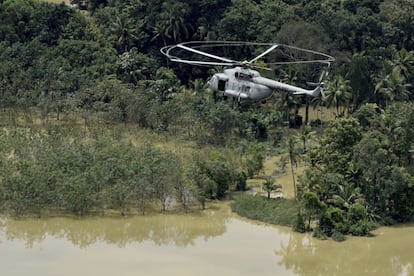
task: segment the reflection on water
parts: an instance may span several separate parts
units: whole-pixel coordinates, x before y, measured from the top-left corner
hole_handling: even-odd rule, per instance
[[[331,241],[321,241],[313,238],[308,235],[298,235],[294,233],[290,233],[288,242],[282,242],[279,249],[274,252],[283,259],[278,263],[289,270],[293,270],[295,274],[304,276],[317,275],[414,275],[414,225],[409,225],[402,227],[384,227],[375,231],[375,237],[350,237],[346,242],[338,243]]]
[[[374,238],[358,238],[350,237],[346,242],[320,241],[307,235],[291,232],[289,228],[277,227],[254,223],[248,220],[242,219],[231,213],[228,205],[223,204],[204,212],[178,215],[172,214],[122,218],[86,218],[12,219],[0,216],[0,275],[101,275],[227,275],[414,275],[414,225],[395,228],[389,227],[378,229]]]
[[[191,245],[196,237],[202,237],[205,239],[223,234],[226,230],[225,223],[229,216],[229,210],[215,209],[211,209],[204,212],[195,214],[167,215],[160,214],[152,216],[141,216],[126,218],[101,218],[97,217],[85,218],[60,218],[38,219],[22,219],[16,220],[3,217],[0,222],[0,231],[4,232],[5,238],[9,240],[19,239],[26,242],[27,247],[31,247],[36,243],[41,243],[48,236],[68,240],[74,245],[84,248],[97,242],[105,242],[109,244],[114,244],[122,247],[129,243],[134,242],[152,241],[157,245],[166,245],[171,244],[175,246],[184,246]]]

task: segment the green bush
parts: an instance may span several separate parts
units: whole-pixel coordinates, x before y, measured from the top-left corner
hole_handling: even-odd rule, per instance
[[[301,233],[305,233],[307,229],[307,228],[305,224],[304,216],[302,214],[298,213],[297,218],[294,224],[293,229],[295,231]]]
[[[370,236],[371,234],[370,232],[376,228],[376,224],[367,220],[364,219],[364,220],[359,221],[349,226],[349,234],[353,235],[354,236]]]
[[[326,211],[321,218],[319,222],[319,230],[322,232],[326,235],[330,237],[336,232],[344,234],[347,232],[346,221],[344,214],[344,211],[336,207],[334,207],[330,206]]]
[[[370,231],[374,230],[376,228],[376,224],[375,223],[368,220],[366,209],[361,204],[357,203],[355,203],[349,208],[348,215],[349,232],[351,235],[358,236],[366,236],[370,235]]]
[[[327,235],[318,228],[316,228],[313,232],[313,237],[317,238],[321,240],[325,240],[329,237]]]
[[[334,241],[341,242],[346,240],[346,237],[342,232],[338,231],[334,230],[336,231],[333,231],[332,236],[332,238]]]
[[[362,220],[364,220],[366,217],[366,212],[365,207],[358,203],[354,203],[356,204],[351,205],[348,212],[348,219],[350,223],[351,224],[355,224]]]

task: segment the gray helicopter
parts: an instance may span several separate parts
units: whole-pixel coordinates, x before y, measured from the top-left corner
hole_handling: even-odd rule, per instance
[[[284,83],[268,78],[260,76],[260,73],[252,68],[256,68],[264,70],[272,70],[268,67],[265,67],[255,64],[259,61],[279,47],[288,48],[322,57],[317,59],[294,61],[270,62],[266,63],[266,66],[288,64],[315,63],[319,63],[326,64],[328,68],[335,58],[323,53],[287,45],[271,43],[264,43],[211,41],[209,42],[188,42],[164,47],[160,50],[171,61],[200,66],[219,66],[232,67],[220,73],[214,74],[207,83],[212,90],[223,93],[224,95],[233,97],[239,100],[244,99],[248,99],[258,101],[269,98],[275,90],[287,91],[296,95],[306,95],[314,97],[321,95],[325,98],[324,91],[324,85],[322,80],[326,75],[328,71],[323,70],[318,83],[306,83],[311,86],[316,86],[315,89],[310,90]],[[202,51],[198,49],[207,47],[240,46],[242,45],[255,46],[267,46],[268,48],[260,54],[248,61],[237,61]],[[172,52],[178,50],[180,50],[188,53],[195,54],[201,57],[210,59],[207,61],[199,59],[198,60],[179,57]]]

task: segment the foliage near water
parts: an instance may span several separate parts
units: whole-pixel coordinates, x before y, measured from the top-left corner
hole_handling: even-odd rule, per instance
[[[294,229],[301,232],[312,231],[316,237],[323,238],[331,237],[339,241],[344,240],[346,235],[367,236],[379,225],[412,222],[414,218],[414,178],[412,174],[414,170],[412,150],[414,143],[412,128],[414,121],[414,109],[412,103],[401,103],[388,106],[388,110],[383,110],[372,104],[364,105],[349,118],[339,118],[331,122],[322,135],[318,143],[308,144],[305,151],[303,146],[293,147],[292,158],[300,160],[307,167],[299,178],[296,193],[297,207],[291,211],[297,215],[293,223]],[[241,215],[262,221],[280,223],[278,219],[272,220],[272,215],[276,218],[284,212],[276,208],[272,211],[267,204],[276,204],[277,200],[266,201],[263,197],[251,197],[247,199],[236,197],[234,210]],[[262,184],[265,191],[271,183],[267,178]],[[300,140],[301,132],[290,138]],[[278,175],[273,176],[277,181]]]
[[[43,215],[52,212],[71,212],[81,215],[91,212],[101,214],[110,209],[117,210],[122,214],[152,211],[158,208],[163,211],[179,206],[186,211],[201,203],[203,208],[207,199],[222,199],[229,189],[234,189],[243,179],[238,172],[244,166],[235,166],[221,153],[213,149],[200,152],[190,148],[174,149],[174,143],[169,147],[166,141],[160,146],[148,142],[151,136],[147,137],[142,141],[136,141],[136,137],[127,135],[140,134],[134,131],[128,132],[128,128],[120,126],[114,129],[101,126],[86,128],[74,125],[43,127],[12,127],[0,129],[0,153],[2,157],[0,164],[0,210],[19,216],[29,214]],[[232,150],[222,150],[230,156]]]
[[[362,107],[350,118],[342,118],[331,123],[323,135],[319,144],[309,150],[307,154],[309,167],[300,178],[298,189],[298,198],[302,204],[301,216],[306,223],[305,230],[311,230],[311,222],[317,221],[316,233],[321,236],[339,237],[344,234],[361,235],[368,235],[376,224],[392,224],[412,221],[414,217],[414,178],[412,174],[414,170],[412,150],[414,143],[414,136],[412,132],[412,127],[414,123],[414,111],[412,103],[391,105],[384,111],[373,105],[366,105]]]

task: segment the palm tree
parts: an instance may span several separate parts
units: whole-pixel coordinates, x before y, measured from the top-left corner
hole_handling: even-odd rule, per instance
[[[120,15],[116,16],[115,21],[111,24],[110,29],[113,39],[120,50],[125,52],[129,50],[129,47],[133,44],[134,40],[137,40],[138,38],[137,34],[139,30],[143,25],[143,21],[137,26],[133,19],[125,15]]]
[[[161,39],[163,43],[163,47],[167,45],[167,39],[166,30],[167,26],[166,22],[162,21],[158,21],[154,27],[153,28],[153,32],[154,36],[152,39],[152,41],[159,39]]]
[[[322,114],[326,113],[325,112],[324,108],[326,107],[325,98],[320,95],[316,97],[312,97],[311,102],[310,100],[310,105],[311,105],[313,109],[317,109],[319,114],[320,111],[321,116],[318,115],[317,119],[318,119],[322,120],[323,118]]]
[[[388,88],[389,89],[393,91],[393,99],[397,101],[403,101],[408,100],[409,92],[408,88],[411,87],[411,84],[407,83],[405,77],[402,75],[398,73],[398,70],[396,73],[392,73],[392,74],[388,76],[387,82]]]
[[[385,107],[390,103],[388,102],[397,101],[403,101],[408,99],[409,95],[409,90],[408,90],[411,86],[411,84],[407,83],[404,77],[400,74],[398,70],[394,70],[389,74],[384,70],[375,78],[377,82],[375,86],[375,93],[381,98],[385,100]]]
[[[405,49],[401,49],[401,50],[397,52],[394,55],[394,59],[390,62],[393,66],[393,73],[400,74],[406,78],[409,76],[414,65],[414,51],[408,51]]]
[[[167,25],[166,32],[167,37],[171,39],[175,42],[179,42],[182,38],[187,39],[189,38],[189,34],[190,26],[191,26],[189,23],[185,22],[184,18],[180,17],[172,17],[172,15],[169,19],[169,24]]]
[[[380,100],[384,100],[386,106],[391,101],[403,101],[408,100],[409,96],[409,88],[412,86],[407,80],[409,77],[414,64],[414,51],[409,52],[404,49],[398,51],[394,50],[394,59],[383,63],[382,70],[378,74],[373,76],[375,83],[375,88],[374,92]]]
[[[297,133],[297,138],[302,142],[303,148],[303,153],[306,153],[307,149],[307,143],[315,134],[315,133],[309,125],[304,125],[306,124],[302,125],[298,134]]]
[[[334,195],[326,201],[342,209],[347,209],[354,203],[360,201],[364,202],[365,201],[364,196],[362,193],[361,188],[357,187],[355,187],[351,184],[347,182],[343,184],[338,186],[338,193]]]
[[[198,37],[202,40],[215,40],[217,39],[217,35],[215,31],[214,32],[214,27],[212,23],[212,22],[203,17],[197,23],[198,27],[197,29],[197,33]]]
[[[178,42],[184,39],[188,39],[190,35],[190,31],[192,30],[192,25],[184,19],[189,9],[185,4],[179,4],[175,2],[167,1],[163,3],[163,10],[165,11],[160,14],[160,18],[155,26],[154,25],[153,31],[154,35],[153,40],[160,38],[162,39],[164,46],[167,44],[167,39],[171,40],[174,42]]]
[[[264,191],[265,190],[267,193],[267,198],[270,199],[271,192],[274,191],[281,191],[279,190],[283,187],[281,185],[277,184],[275,184],[275,180],[273,178],[269,177],[267,177],[263,183],[262,186]]]
[[[294,195],[295,201],[297,198],[297,192],[295,176],[294,171],[294,167],[297,167],[298,152],[297,147],[297,141],[296,137],[292,136],[290,136],[287,141],[287,145],[289,156],[291,168],[292,179],[293,183]]]
[[[296,117],[302,104],[301,98],[291,93],[282,93],[284,94],[279,94],[278,102],[282,109],[286,110],[286,116],[285,118],[290,122],[294,121],[294,126],[296,126]],[[282,70],[281,75],[281,81],[285,83],[289,83],[290,84],[295,85],[298,79],[297,72],[291,68],[286,69],[288,70]],[[293,115],[292,113],[293,110]]]
[[[350,102],[352,98],[352,89],[349,80],[345,80],[341,75],[335,75],[332,80],[328,81],[326,91],[326,104],[328,108],[335,107],[336,111],[336,117],[344,113],[346,108],[349,108]],[[342,111],[341,109],[342,106]]]

